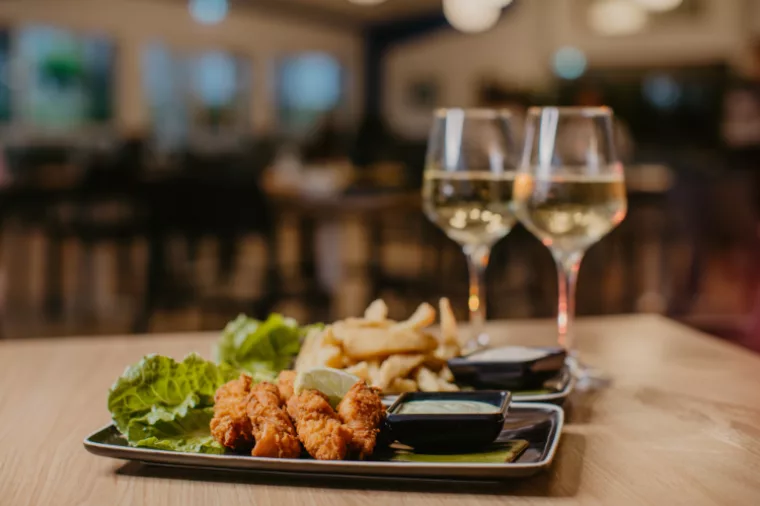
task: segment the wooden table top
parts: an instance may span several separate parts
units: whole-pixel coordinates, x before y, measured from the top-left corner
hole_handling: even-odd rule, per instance
[[[760,356],[656,316],[639,316],[582,319],[578,321],[579,346],[586,361],[613,374],[613,386],[593,394],[576,395],[568,409],[569,420],[552,470],[534,477],[502,483],[415,482],[281,476],[175,470],[91,456],[82,446],[83,437],[110,421],[106,406],[106,390],[126,366],[150,351],[180,357],[194,349],[208,356],[213,334],[196,334],[36,340],[0,342],[0,506],[52,505],[59,506],[150,505],[219,506],[308,504],[338,506],[368,503],[438,505],[570,504],[637,505],[759,504],[760,484]],[[551,343],[554,325],[548,321],[511,321],[492,323],[492,334],[514,343]]]

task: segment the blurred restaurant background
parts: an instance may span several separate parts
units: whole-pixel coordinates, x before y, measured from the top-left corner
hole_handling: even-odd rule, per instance
[[[372,299],[383,296],[395,316],[407,315],[422,301],[448,295],[461,318],[466,318],[467,274],[464,254],[421,211],[420,187],[432,110],[442,106],[511,108],[519,118],[530,105],[610,105],[616,113],[616,142],[626,168],[629,209],[625,222],[590,250],[579,273],[578,315],[656,312],[760,351],[760,0],[2,0],[0,7],[0,322],[3,338],[216,329],[240,312],[259,317],[278,310],[303,321],[325,321],[360,313]],[[489,318],[553,317],[556,310],[556,271],[548,250],[519,226],[493,252],[487,278]]]

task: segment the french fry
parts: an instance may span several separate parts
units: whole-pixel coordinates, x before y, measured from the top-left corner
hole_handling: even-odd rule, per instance
[[[327,326],[323,331],[322,338],[321,336],[322,341],[321,342],[325,345],[331,345],[340,346],[340,342],[335,335],[334,331],[332,326]]]
[[[381,299],[377,299],[370,304],[367,308],[364,313],[364,318],[369,321],[374,322],[382,322],[387,319],[388,309],[386,303]]]
[[[391,320],[380,320],[376,321],[363,318],[350,317],[335,323],[332,326],[342,326],[350,328],[389,328],[398,322]]]
[[[414,369],[425,361],[426,356],[422,354],[415,354],[411,355],[401,354],[392,355],[382,362],[379,371],[377,386],[384,390],[388,388],[394,379],[399,378],[405,378]]]
[[[386,393],[399,394],[409,392],[414,392],[418,390],[418,386],[416,381],[409,379],[395,378],[391,384]]]
[[[409,319],[397,323],[391,327],[391,330],[421,330],[431,325],[435,322],[436,312],[434,308],[428,303],[422,303],[415,311]]]
[[[448,361],[450,359],[460,355],[461,351],[459,345],[453,344],[440,344],[434,352],[433,356],[437,359],[444,362]]]
[[[443,297],[439,302],[441,317],[441,332],[438,338],[424,331],[436,319],[436,310],[427,303],[421,304],[407,320],[399,322],[387,319],[388,307],[381,299],[372,302],[367,308],[362,318],[347,318],[327,326],[324,330],[311,332],[305,339],[295,365],[297,372],[320,366],[339,368],[357,376],[387,393],[400,393],[420,390],[433,392],[458,390],[451,372],[446,365],[446,361],[460,354],[456,321],[449,300]]]
[[[358,361],[374,358],[380,358],[401,353],[430,353],[437,347],[437,340],[429,334],[410,330],[398,330],[390,332],[385,329],[365,328],[344,331],[336,326],[334,330],[339,337],[346,355]]]
[[[296,359],[295,370],[300,371],[307,370],[316,367],[330,367],[339,368],[344,366],[344,356],[341,347],[333,344],[326,344],[330,339],[330,333],[329,328],[322,331],[309,333],[304,341],[301,352]]]
[[[424,367],[420,367],[417,371],[415,378],[421,391],[426,392],[435,392],[439,391],[439,379],[437,375],[430,370]]]
[[[440,322],[441,340],[442,344],[455,345],[459,346],[459,334],[455,317],[453,313],[449,299],[443,296],[439,301]]]
[[[370,385],[377,387],[380,381],[380,372],[379,374],[380,365],[379,361],[375,360],[367,361],[370,380]]]
[[[441,379],[448,382],[454,382],[454,378],[453,374],[449,368],[447,367],[449,366],[443,366],[439,372],[438,376]]]
[[[368,383],[372,383],[372,379],[370,375],[370,371],[369,364],[365,361],[363,361],[348,367],[344,369],[347,373],[355,375],[363,380]]]
[[[323,331],[313,330],[308,333],[304,340],[299,354],[296,359],[295,368],[297,370],[305,370],[312,361],[314,356],[322,345]]]
[[[321,366],[333,368],[339,368],[344,366],[344,357],[340,347],[332,345],[328,345],[321,349],[317,355],[316,366]]]
[[[438,378],[438,391],[448,392],[459,391],[459,387],[455,384],[449,382],[440,378]]]

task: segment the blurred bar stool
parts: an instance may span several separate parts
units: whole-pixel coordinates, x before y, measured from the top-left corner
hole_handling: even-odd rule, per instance
[[[141,203],[136,185],[136,176],[140,170],[136,157],[129,154],[136,147],[128,143],[114,150],[89,156],[84,159],[85,168],[83,178],[74,186],[58,192],[49,199],[46,226],[48,237],[47,266],[47,314],[54,319],[60,317],[62,309],[63,271],[64,255],[62,245],[64,240],[73,239],[79,244],[81,253],[77,271],[74,317],[83,324],[95,319],[104,300],[96,295],[98,280],[95,271],[95,250],[101,246],[113,246],[116,259],[115,286],[116,296],[123,294],[134,296],[134,275],[136,271],[131,261],[131,247],[143,228],[144,216],[141,212]]]
[[[249,179],[237,180],[221,177],[214,170],[203,174],[196,171],[189,174],[180,174],[144,184],[144,195],[148,215],[146,231],[148,246],[148,258],[146,268],[146,284],[142,307],[134,323],[134,332],[144,332],[148,330],[151,318],[158,310],[197,307],[203,320],[204,312],[225,313],[228,319],[235,316],[231,311],[241,311],[255,317],[263,317],[271,311],[280,291],[279,274],[275,266],[276,250],[273,227],[267,203],[256,182]],[[266,245],[264,285],[264,295],[241,301],[227,295],[220,289],[210,293],[200,285],[194,271],[198,241],[203,237],[211,237],[218,245],[216,281],[222,286],[230,278],[239,239],[246,234],[260,235]],[[170,237],[181,238],[187,246],[190,264],[182,266],[173,265],[165,247]]]

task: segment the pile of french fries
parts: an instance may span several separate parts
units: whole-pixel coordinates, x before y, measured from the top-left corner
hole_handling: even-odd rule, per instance
[[[363,318],[349,318],[335,322],[321,330],[314,330],[307,336],[295,365],[297,372],[317,367],[328,367],[342,369],[363,379],[388,395],[414,391],[438,392],[458,390],[451,372],[446,365],[447,360],[461,354],[456,320],[448,299],[442,297],[439,302],[440,320],[440,332],[438,337],[424,330],[435,322],[437,312],[430,304],[422,303],[408,320],[398,322],[387,318],[388,309],[383,300],[379,299],[371,303],[365,312]]]

